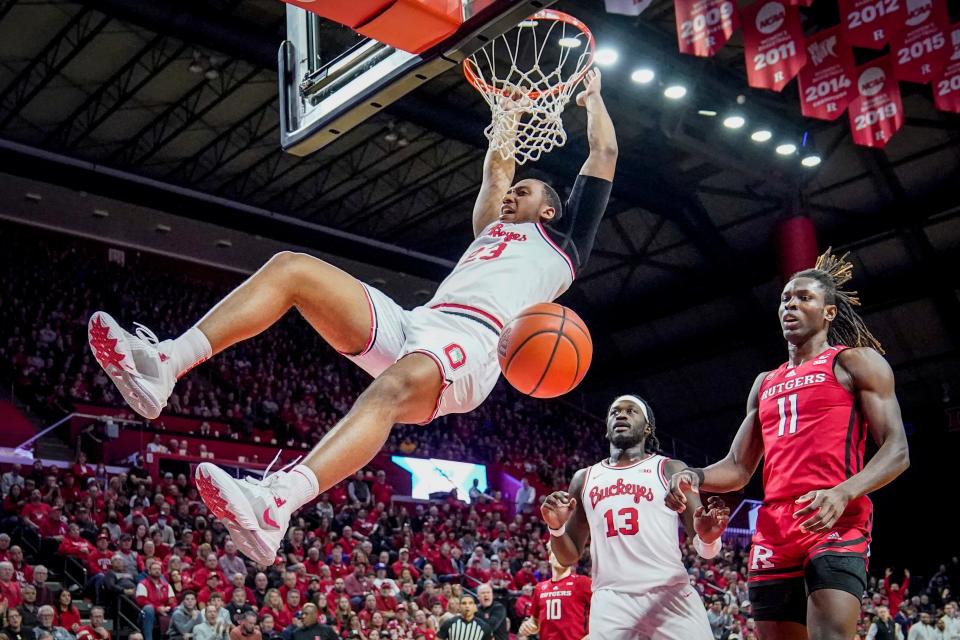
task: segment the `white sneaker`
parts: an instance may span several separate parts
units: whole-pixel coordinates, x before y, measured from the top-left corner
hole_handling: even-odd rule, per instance
[[[98,363],[110,377],[130,407],[140,415],[151,420],[157,418],[165,406],[176,382],[176,374],[169,356],[161,352],[161,346],[155,334],[144,326],[136,322],[136,336],[126,331],[107,313],[99,311],[91,316],[88,325],[88,340],[92,351]]]
[[[287,479],[291,475],[284,468],[268,476],[272,461],[262,479],[248,477],[243,480],[235,479],[214,464],[205,462],[198,465],[195,477],[200,496],[211,512],[226,525],[239,550],[259,564],[270,566],[276,559],[277,552],[286,534],[294,505],[285,497],[291,495]],[[286,466],[293,466],[299,459]]]

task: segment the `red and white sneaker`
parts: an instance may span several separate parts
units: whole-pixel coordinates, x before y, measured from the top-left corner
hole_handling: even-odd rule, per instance
[[[273,474],[269,474],[270,469],[279,456],[268,466],[263,478],[248,477],[243,480],[234,478],[214,464],[205,462],[198,465],[195,477],[200,496],[211,512],[225,524],[239,550],[260,565],[272,565],[276,559],[277,552],[287,532],[292,511],[297,507],[288,500],[292,493],[288,479],[292,474],[285,470],[299,462],[299,458]]]
[[[126,331],[107,313],[99,311],[91,316],[88,325],[88,340],[95,359],[110,377],[130,407],[146,419],[156,419],[165,406],[176,382],[176,374],[169,356],[161,351],[163,345],[171,344],[172,340],[161,344],[154,333],[141,324],[136,323],[135,335]]]

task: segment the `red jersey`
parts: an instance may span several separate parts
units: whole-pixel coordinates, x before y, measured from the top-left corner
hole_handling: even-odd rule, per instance
[[[848,347],[832,345],[815,358],[792,368],[787,362],[766,376],[759,390],[759,412],[765,456],[763,477],[766,501],[792,500],[810,491],[834,487],[861,470],[864,463],[867,428],[866,421],[858,409],[854,395],[840,384],[835,375],[835,359]]]
[[[536,585],[529,614],[537,620],[539,627],[539,636],[541,640],[580,640],[589,633],[588,627],[590,604],[592,589],[591,579],[587,576],[572,574],[558,581],[548,580],[541,582]]]

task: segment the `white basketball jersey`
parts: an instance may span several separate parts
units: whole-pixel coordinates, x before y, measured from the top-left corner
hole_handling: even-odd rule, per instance
[[[495,222],[487,226],[470,245],[453,270],[442,282],[433,298],[426,306],[456,313],[463,313],[496,325],[498,330],[522,310],[533,304],[552,301],[561,295],[572,283],[574,276],[573,264],[548,235],[541,223],[508,224]]]
[[[679,547],[679,515],[665,506],[664,501],[667,491],[663,466],[669,460],[661,455],[652,455],[628,467],[615,468],[603,461],[588,468],[581,499],[590,528],[593,590],[606,589],[637,595],[644,594],[655,588],[689,582]]]

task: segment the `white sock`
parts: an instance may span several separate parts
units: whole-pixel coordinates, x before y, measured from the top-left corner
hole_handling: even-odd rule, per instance
[[[290,499],[295,506],[291,509],[294,510],[308,503],[314,499],[319,495],[319,484],[314,471],[302,464],[298,464],[288,471],[287,479],[291,493]]]
[[[179,378],[201,363],[209,359],[212,355],[212,348],[208,338],[195,326],[177,338],[172,341],[168,349],[171,360]]]

